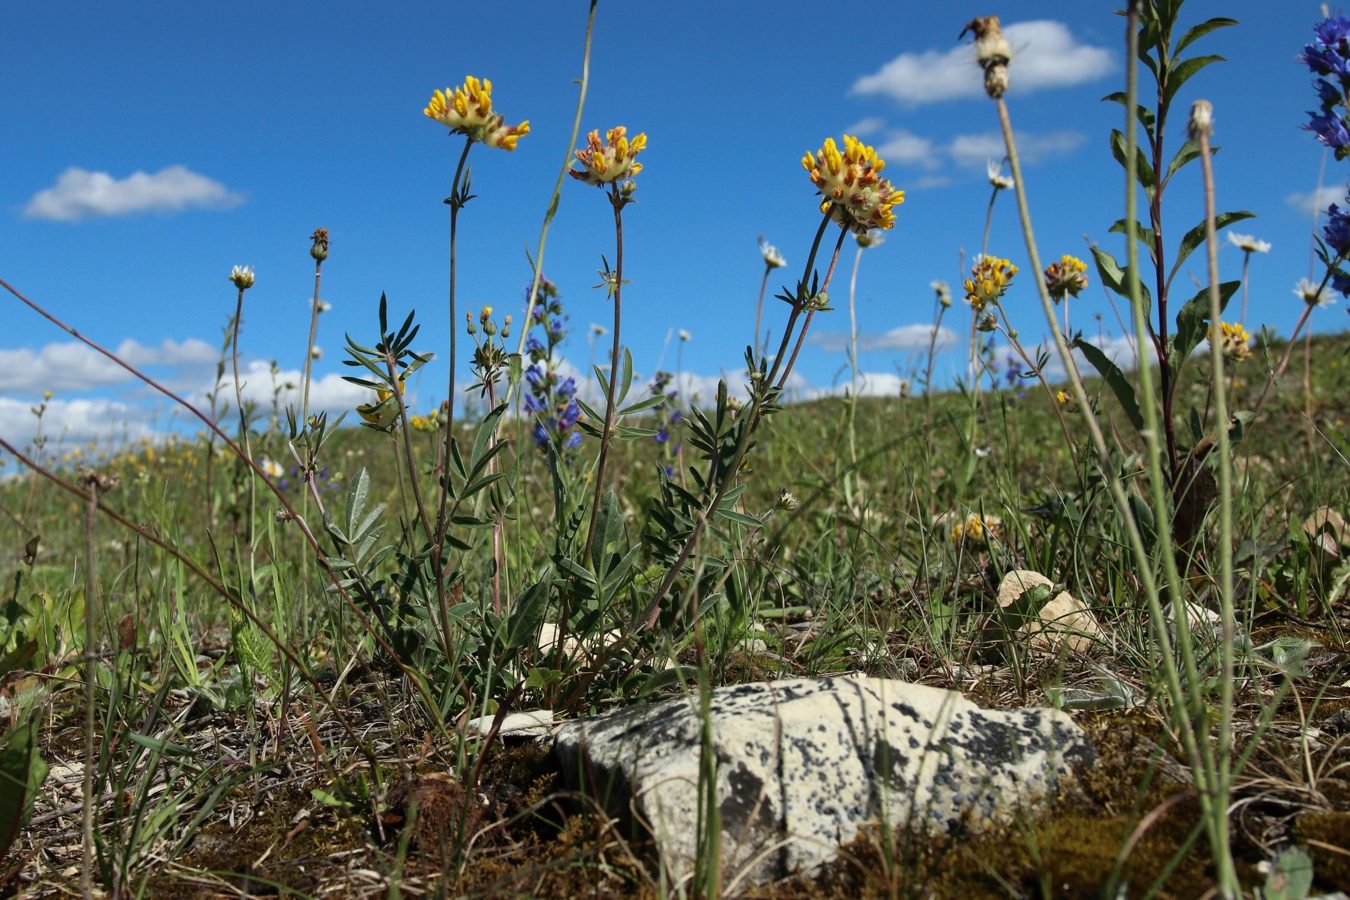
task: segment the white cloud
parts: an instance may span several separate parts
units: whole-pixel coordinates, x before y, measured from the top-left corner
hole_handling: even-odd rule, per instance
[[[934,169],[941,165],[940,157],[943,151],[930,139],[919,137],[903,129],[888,132],[885,140],[877,149],[877,154],[889,164],[915,166],[927,169]]]
[[[72,222],[98,217],[122,216],[145,212],[178,212],[190,207],[225,209],[239,205],[244,199],[242,195],[230,191],[221,183],[176,164],[151,175],[139,170],[121,181],[104,172],[93,172],[73,166],[60,175],[55,186],[40,191],[32,197],[22,212],[25,218]]]
[[[884,120],[878,117],[867,117],[845,129],[845,133],[860,137],[864,137],[878,132],[884,125]]]
[[[1011,67],[1012,91],[1026,95],[1037,90],[1071,86],[1096,80],[1113,71],[1116,65],[1113,54],[1108,50],[1079,43],[1064,24],[1049,19],[1005,25],[1004,32],[1016,54]],[[852,87],[852,94],[884,94],[910,106],[983,96],[982,76],[975,62],[972,47],[963,45],[946,51],[930,49],[919,53],[902,53],[873,74],[860,77]]]
[[[1303,215],[1310,217],[1316,212],[1325,211],[1330,204],[1335,203],[1343,207],[1346,203],[1346,187],[1337,187],[1323,186],[1312,192],[1307,193],[1299,192],[1292,193],[1286,198],[1286,202],[1293,208]]]
[[[1083,144],[1086,138],[1083,133],[1067,130],[1046,133],[1018,133],[1016,137],[1018,154],[1024,164],[1035,164],[1050,157],[1069,154]],[[957,136],[946,150],[958,166],[984,171],[989,159],[1003,159],[1006,149],[1000,133],[990,131],[982,134]]]
[[[927,349],[934,336],[934,326],[927,324],[913,324],[897,327],[881,333],[863,333],[859,335],[859,352]],[[827,352],[842,352],[851,345],[850,333],[838,331],[815,332],[808,336],[807,342]],[[958,336],[951,328],[942,327],[937,330],[935,350],[939,351],[956,342]]]
[[[932,172],[941,168],[948,161],[960,167],[984,172],[989,159],[1001,159],[1006,152],[1001,134],[991,131],[982,133],[957,135],[945,143],[922,137],[903,129],[887,131],[885,139],[877,148],[878,155],[890,164],[920,168]],[[1019,155],[1025,164],[1034,165],[1050,158],[1070,154],[1085,142],[1086,135],[1070,129],[1044,133],[1017,133]],[[938,186],[948,183],[949,179],[934,174],[914,186]]]
[[[912,381],[890,372],[859,372],[859,381],[858,396],[863,397],[896,397],[914,390]],[[805,390],[803,399],[816,399],[834,396],[842,396],[852,391],[851,376],[830,387],[810,387]]]
[[[55,399],[48,402],[42,418],[42,432],[50,440],[44,451],[48,458],[59,455],[62,445],[83,444],[92,441],[132,441],[154,436],[155,430],[146,411],[142,408],[111,400],[82,398],[67,400]],[[0,435],[21,451],[31,454],[31,442],[37,433],[38,421],[32,404],[7,397],[0,397]]]
[[[130,383],[136,377],[100,353],[82,343],[71,341],[46,345],[39,349],[24,348],[0,351],[0,391],[36,396],[45,391],[59,393],[77,392]],[[128,338],[115,350],[118,356],[137,368],[167,366],[184,372],[214,364],[220,351],[200,340],[190,338],[180,343],[166,339],[157,347],[148,347]]]

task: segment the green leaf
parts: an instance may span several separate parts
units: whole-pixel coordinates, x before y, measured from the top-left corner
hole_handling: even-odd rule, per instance
[[[622,403],[630,391],[633,378],[633,365],[631,353],[625,345],[622,372],[622,379],[619,385],[620,391],[616,398],[616,406]]]
[[[593,569],[598,573],[603,573],[602,561],[607,547],[621,538],[624,522],[617,495],[612,488],[604,493],[596,520],[595,531],[591,541],[591,561]]]
[[[1170,104],[1178,90],[1194,75],[1203,68],[1212,63],[1226,61],[1224,57],[1216,55],[1206,55],[1185,60],[1171,68],[1164,93],[1164,102]]]
[[[22,667],[36,656],[39,649],[39,642],[35,638],[17,646],[0,660],[0,678]]]
[[[505,402],[496,406],[482,421],[475,436],[475,442],[470,456],[469,469],[476,472],[485,461],[484,456],[487,452],[492,441],[497,425],[507,408]]]
[[[1156,184],[1155,172],[1142,151],[1142,148],[1136,147],[1135,157],[1136,161],[1136,178],[1148,196],[1152,198]],[[1127,168],[1125,139],[1123,133],[1117,129],[1113,129],[1110,137],[1111,151],[1118,163]]]
[[[508,617],[507,635],[506,644],[508,653],[519,651],[534,641],[544,620],[550,595],[551,577],[546,574],[544,578],[529,587],[517,597]]]
[[[1184,262],[1206,239],[1206,223],[1202,221],[1184,235],[1178,247],[1177,256],[1168,278],[1169,284],[1175,276]],[[1245,211],[1227,212],[1217,215],[1215,221],[1216,233],[1232,223],[1255,217],[1255,213]]]
[[[1236,20],[1223,17],[1216,17],[1191,27],[1179,38],[1174,47],[1174,53],[1178,54],[1197,39],[1219,28],[1238,25]]]
[[[1092,247],[1092,252],[1099,274],[1104,284],[1114,292],[1128,300],[1129,296],[1127,285],[1128,267],[1122,268],[1111,254],[1096,247]],[[1151,294],[1141,278],[1139,287],[1143,304],[1146,310],[1152,308],[1152,299]]]
[[[732,509],[724,507],[719,507],[715,514],[715,518],[734,522],[748,527],[755,528],[764,524],[758,519],[752,516],[737,512]]]
[[[1200,153],[1200,146],[1198,141],[1194,139],[1188,139],[1178,150],[1170,162],[1164,177],[1164,184],[1169,183],[1173,175],[1186,164],[1199,157]],[[1212,156],[1218,153],[1220,147],[1211,145],[1210,151]]]
[[[1136,116],[1147,134],[1150,143],[1152,142],[1156,122],[1156,118],[1152,110],[1141,104],[1136,104]],[[1116,102],[1123,106],[1127,105],[1127,94],[1123,92],[1115,92],[1102,98],[1102,102]]]
[[[618,415],[623,416],[642,412],[659,405],[665,400],[664,396],[658,394],[654,394],[644,399],[619,410]]]
[[[347,494],[345,516],[345,533],[353,538],[358,532],[358,528],[369,492],[370,484],[369,476],[366,468],[362,467],[351,480]]]
[[[1074,345],[1097,370],[1115,395],[1125,414],[1137,432],[1142,432],[1145,427],[1134,387],[1125,376],[1121,369],[1096,346],[1081,339],[1074,340]]]
[[[1141,221],[1135,220],[1135,237],[1145,249],[1150,259],[1156,266],[1156,232],[1151,228],[1144,226]],[[1119,219],[1112,225],[1109,231],[1123,234],[1126,230],[1126,219]]]
[[[1210,301],[1208,288],[1202,288],[1178,310],[1176,321],[1176,331],[1173,343],[1171,358],[1171,367],[1178,376],[1186,361],[1201,341],[1206,338],[1209,327]],[[1226,308],[1228,302],[1240,285],[1240,281],[1224,282],[1219,286],[1221,311]]]
[[[33,719],[8,731],[3,749],[0,749],[0,860],[4,857],[18,832],[26,822],[41,785],[47,774],[48,768],[37,747],[38,729],[37,719]]]

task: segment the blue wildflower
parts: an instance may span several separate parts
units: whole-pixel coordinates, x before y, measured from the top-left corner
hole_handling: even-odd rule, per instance
[[[1328,220],[1323,227],[1323,237],[1329,247],[1339,256],[1347,255],[1350,251],[1350,210],[1342,210],[1335,204],[1331,204],[1327,211]]]
[[[572,431],[565,440],[565,447],[568,449],[575,449],[581,445],[583,440],[583,436],[580,431]]]
[[[1328,113],[1343,101],[1343,92],[1332,82],[1318,79],[1315,83],[1322,109]]]
[[[526,342],[525,349],[532,354],[538,353],[542,354],[546,352],[544,345],[534,336],[530,336]]]
[[[1309,112],[1310,120],[1309,124],[1304,127],[1315,132],[1320,142],[1338,151],[1338,159],[1342,155],[1340,151],[1350,144],[1350,133],[1339,116],[1331,115],[1325,115]]]
[[[560,419],[559,424],[560,429],[565,430],[572,427],[578,420],[581,414],[581,410],[576,400],[574,399],[568,403],[563,412]]]
[[[545,407],[534,394],[525,394],[524,402],[524,406],[527,412],[534,414],[545,412]]]
[[[527,367],[524,374],[527,380],[531,386],[538,387],[545,376],[545,372],[541,366],[537,365],[532,365]]]
[[[548,431],[543,422],[537,421],[532,433],[534,439],[538,447],[543,447],[549,443],[549,436]]]
[[[574,396],[577,389],[575,379],[570,376],[561,381],[555,388],[555,393],[561,397],[566,398],[570,398]]]
[[[668,430],[663,426],[658,433],[653,439],[657,444],[664,444],[668,442],[670,437]]]
[[[682,421],[682,410],[676,409],[671,413],[670,420],[671,424],[677,424]]]

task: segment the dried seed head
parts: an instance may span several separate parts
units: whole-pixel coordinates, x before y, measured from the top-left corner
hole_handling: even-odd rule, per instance
[[[1210,136],[1213,131],[1213,106],[1209,101],[1201,99],[1194,102],[1192,106],[1189,127],[1189,136],[1193,139],[1198,139],[1201,135]]]
[[[998,15],[972,18],[958,37],[964,37],[968,31],[975,37],[976,60],[984,72],[986,93],[992,99],[999,99],[1010,85],[1007,67],[1013,55],[1011,47],[1003,34]]]

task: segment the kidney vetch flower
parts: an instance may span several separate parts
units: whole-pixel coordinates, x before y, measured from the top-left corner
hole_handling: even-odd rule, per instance
[[[605,141],[601,141],[598,129],[589,133],[586,148],[575,151],[575,156],[584,168],[568,170],[571,176],[585,183],[600,186],[636,176],[643,168],[642,164],[635,161],[636,155],[645,148],[647,139],[645,133],[639,133],[630,141],[626,136],[626,127],[618,126],[607,132]]]
[[[454,133],[464,134],[472,140],[509,151],[514,150],[519,137],[529,133],[529,121],[524,121],[516,126],[505,126],[505,117],[493,111],[491,96],[492,85],[490,80],[467,76],[463,85],[443,91],[436,90],[424,111],[425,115],[447,126]]]
[[[801,162],[823,198],[820,209],[823,213],[832,208],[832,219],[842,227],[847,227],[856,235],[864,234],[870,229],[890,229],[894,223],[893,207],[904,202],[904,191],[895,189],[889,180],[879,177],[886,163],[877,156],[873,147],[864,144],[855,137],[844,135],[844,152],[840,152],[833,138],[827,138],[817,154],[807,153]]]
[[[965,280],[966,299],[976,312],[982,312],[992,303],[998,300],[1008,289],[1012,279],[1019,270],[1007,260],[988,256],[980,256],[971,270],[971,277]]]
[[[1060,261],[1049,265],[1044,274],[1046,285],[1050,296],[1057,302],[1069,297],[1075,297],[1088,286],[1087,268],[1086,263],[1070,255],[1063,255]]]

